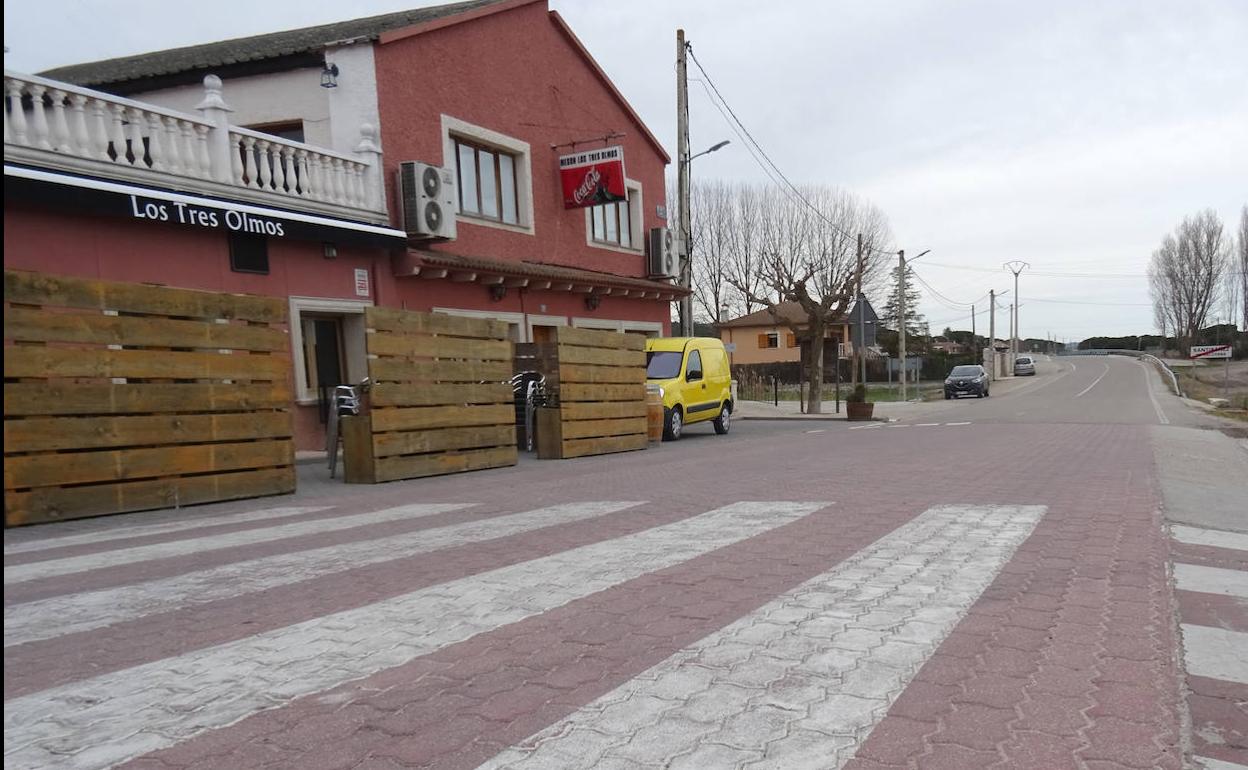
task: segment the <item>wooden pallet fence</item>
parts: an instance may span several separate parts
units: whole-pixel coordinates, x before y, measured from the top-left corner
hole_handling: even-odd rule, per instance
[[[539,458],[562,459],[647,448],[647,425],[645,395],[646,376],[644,338],[634,335],[561,326],[554,330],[554,342],[539,344],[540,368],[547,376],[547,390],[557,407],[540,410],[538,428]]]
[[[366,310],[367,344],[371,385],[368,413],[344,431],[344,452],[355,455],[346,461],[348,483],[371,483],[506,466],[517,464],[513,398],[509,382],[512,372],[512,347],[505,322],[371,307]]]
[[[295,488],[292,403],[286,302],[276,299],[92,280],[21,271],[4,271],[4,472],[5,526],[293,492]]]

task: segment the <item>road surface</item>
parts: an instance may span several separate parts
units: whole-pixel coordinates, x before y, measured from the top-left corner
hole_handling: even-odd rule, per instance
[[[5,768],[420,768],[902,768],[1180,768],[1188,761],[1248,765],[1248,520],[1248,452],[1218,421],[1168,394],[1154,373],[1134,360],[1112,357],[1045,360],[1037,377],[998,383],[989,398],[925,404],[897,423],[738,422],[727,437],[695,425],[681,441],[642,452],[568,461],[523,460],[516,468],[365,487],[345,487],[307,465],[297,495],[30,528],[5,532]]]

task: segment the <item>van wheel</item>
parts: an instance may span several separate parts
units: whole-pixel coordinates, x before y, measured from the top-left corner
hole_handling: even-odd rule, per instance
[[[729,433],[731,421],[731,404],[724,403],[719,416],[713,420],[713,426],[716,433],[722,435]]]
[[[683,418],[682,413],[679,407],[675,407],[666,411],[664,429],[664,439],[670,441],[680,440],[683,425]]]

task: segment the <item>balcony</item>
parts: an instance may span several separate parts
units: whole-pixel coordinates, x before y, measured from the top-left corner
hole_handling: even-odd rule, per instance
[[[5,70],[4,161],[13,163],[194,193],[370,223],[389,223],[381,174],[381,157],[373,125],[361,125],[360,140],[353,156],[230,125],[220,79],[210,74],[204,80],[204,98],[197,107],[198,115],[168,109],[57,81]]]

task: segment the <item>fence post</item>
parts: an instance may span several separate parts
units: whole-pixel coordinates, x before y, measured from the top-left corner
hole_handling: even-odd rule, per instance
[[[778,381],[777,377],[773,375],[773,405],[778,407]]]

